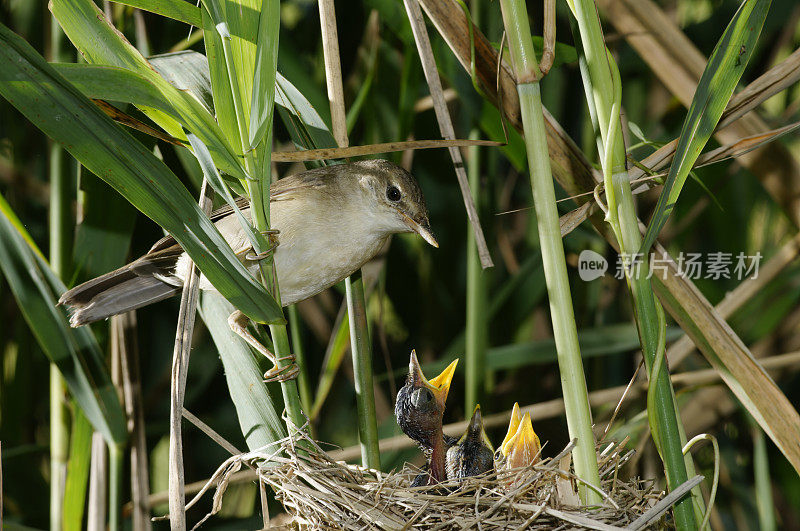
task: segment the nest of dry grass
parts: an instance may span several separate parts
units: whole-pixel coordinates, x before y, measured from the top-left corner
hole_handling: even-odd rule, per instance
[[[335,461],[315,442],[302,433],[293,438],[286,438],[268,449],[234,456],[222,464],[204,491],[217,484],[212,513],[218,511],[230,477],[245,465],[258,468],[260,480],[271,487],[291,517],[291,527],[319,529],[361,530],[366,529],[420,529],[441,530],[474,528],[483,530],[524,528],[535,529],[583,528],[600,530],[621,529],[642,529],[655,524],[663,525],[662,516],[677,499],[700,480],[699,476],[685,485],[681,493],[675,492],[666,497],[648,481],[620,479],[619,470],[633,455],[633,450],[625,450],[624,443],[607,443],[598,448],[603,504],[598,507],[580,507],[575,487],[579,481],[570,469],[570,444],[556,456],[522,469],[496,471],[459,482],[448,482],[432,487],[411,487],[411,482],[421,470],[407,466],[401,472],[386,473]]]

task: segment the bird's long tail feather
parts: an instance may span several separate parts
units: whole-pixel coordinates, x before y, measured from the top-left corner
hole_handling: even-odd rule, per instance
[[[71,309],[70,326],[76,327],[105,319],[111,316],[133,310],[168,298],[178,293],[181,287],[169,284],[154,276],[137,274],[132,263],[121,268],[84,283],[64,293],[59,300],[59,304],[63,304]]]

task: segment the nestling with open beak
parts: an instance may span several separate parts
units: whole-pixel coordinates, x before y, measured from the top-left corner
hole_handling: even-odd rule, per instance
[[[395,414],[399,425],[403,432],[418,443],[429,459],[429,485],[446,479],[445,463],[447,446],[442,429],[442,422],[445,404],[458,359],[452,362],[440,375],[429,381],[423,374],[415,353],[412,349],[409,367],[409,374],[405,384],[398,393],[395,409]]]
[[[281,179],[272,185],[270,197],[270,226],[277,234],[277,247],[273,252],[283,306],[306,299],[337,283],[357,270],[374,256],[393,233],[416,232],[434,247],[439,247],[430,229],[427,210],[421,190],[412,175],[397,165],[384,160],[366,160],[305,171]],[[169,235],[155,244],[148,253],[128,265],[82,284],[64,293],[58,302],[72,309],[70,322],[73,327],[84,325],[163,300],[179,293],[184,281],[185,264],[190,258]],[[224,206],[210,215],[216,227],[251,273],[258,276],[258,261],[265,256],[256,256],[245,232],[230,206]],[[247,318],[238,311],[229,320],[233,330],[275,363],[274,356],[254,339],[246,329]],[[251,222],[250,207],[247,198],[239,198],[238,203],[246,219]],[[200,289],[215,290],[205,276],[200,277]]]
[[[461,479],[471,476],[476,476],[492,470],[494,466],[494,450],[484,430],[480,405],[477,405],[474,411],[468,426],[461,438],[449,447],[446,454],[446,474],[448,480]]]
[[[514,404],[508,430],[499,450],[504,460],[503,464],[504,468],[517,468],[531,465],[537,463],[540,459],[541,445],[538,437],[532,427],[530,413],[526,413],[522,418],[518,404]]]

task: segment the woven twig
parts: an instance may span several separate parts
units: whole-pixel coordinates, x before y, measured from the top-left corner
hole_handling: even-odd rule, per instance
[[[271,487],[291,518],[293,526],[302,528],[351,530],[372,529],[402,530],[411,529],[447,530],[472,528],[486,530],[515,528],[552,529],[564,526],[603,530],[626,528],[664,497],[664,493],[655,489],[651,482],[638,479],[621,481],[618,471],[634,454],[625,448],[625,443],[604,443],[598,450],[598,462],[601,473],[601,494],[605,502],[598,507],[579,507],[572,504],[577,479],[571,470],[563,470],[558,466],[567,462],[572,443],[553,458],[546,458],[535,465],[518,469],[496,471],[465,480],[447,482],[431,487],[411,487],[411,482],[422,471],[409,465],[399,472],[387,473],[335,461],[313,441],[301,432],[296,437],[307,438],[311,451],[297,445],[297,439],[287,438],[265,449],[234,456],[221,465],[207,487],[216,484],[215,511],[219,506],[229,477],[245,463],[259,466],[260,480]],[[571,496],[562,495],[565,479],[572,491]],[[555,486],[561,481],[561,490]]]

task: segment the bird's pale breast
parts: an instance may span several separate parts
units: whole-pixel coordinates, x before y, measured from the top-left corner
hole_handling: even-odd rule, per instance
[[[358,201],[336,202],[323,192],[309,189],[305,194],[271,202],[271,226],[280,231],[278,236],[279,244],[275,253],[275,262],[283,305],[289,305],[312,296],[338,282],[359,268],[376,254],[389,236],[379,221],[364,215],[363,205]],[[216,222],[217,227],[253,274],[257,273],[258,263],[244,259],[251,246],[236,216],[230,215]],[[182,277],[187,258],[185,254],[179,260],[177,271]],[[213,286],[201,275],[200,288],[213,290]],[[250,219],[249,208],[242,212]]]

